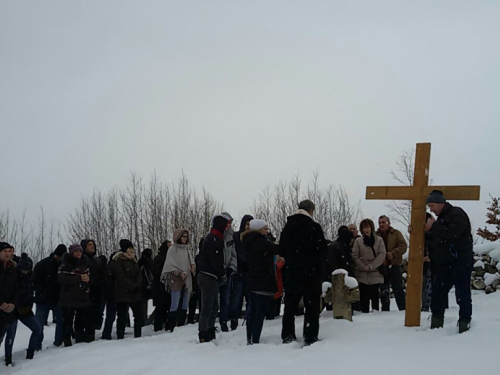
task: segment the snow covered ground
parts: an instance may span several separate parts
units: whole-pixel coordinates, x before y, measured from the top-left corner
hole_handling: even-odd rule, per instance
[[[451,308],[446,312],[445,329],[429,330],[429,313],[422,313],[422,326],[417,328],[404,328],[404,313],[395,310],[387,313],[356,314],[353,322],[333,320],[329,311],[323,311],[320,323],[320,342],[308,347],[303,347],[301,341],[283,346],[280,339],[281,319],[265,322],[260,345],[247,346],[244,329],[240,327],[235,331],[218,335],[215,343],[197,344],[197,325],[177,328],[173,333],[153,333],[151,327],[146,327],[142,338],[133,340],[131,328],[127,330],[127,337],[121,341],[107,341],[99,340],[90,344],[79,344],[69,348],[50,348],[53,337],[54,326],[46,327],[44,347],[49,348],[37,353],[32,361],[25,360],[25,352],[30,332],[20,323],[14,347],[15,368],[3,367],[3,351],[1,357],[0,374],[42,375],[119,374],[180,374],[187,373],[208,375],[247,374],[327,374],[332,373],[373,375],[442,373],[458,375],[472,374],[484,368],[484,363],[490,363],[495,367],[500,341],[500,293],[486,295],[480,292],[473,294],[474,313],[471,331],[458,336],[456,325],[458,311],[452,290],[450,297]],[[299,337],[302,329],[303,318],[298,316],[296,330]]]

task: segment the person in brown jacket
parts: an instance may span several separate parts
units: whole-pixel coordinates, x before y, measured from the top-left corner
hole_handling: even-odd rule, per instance
[[[114,298],[117,309],[117,339],[124,339],[125,329],[129,307],[131,308],[134,318],[134,337],[141,337],[142,326],[144,322],[143,320],[141,296],[141,271],[135,256],[133,245],[130,240],[122,239],[119,244],[121,251],[116,253],[113,257],[114,261],[112,271],[114,278]]]
[[[360,294],[360,299],[361,311],[368,314],[370,310],[370,300],[374,310],[379,310],[379,287],[384,282],[384,278],[378,269],[383,263],[386,256],[386,252],[383,240],[379,237],[374,235],[374,224],[372,220],[368,219],[363,219],[360,224],[360,231],[363,235],[357,238],[354,244],[352,256],[356,267],[355,274],[359,284]]]
[[[382,238],[387,251],[385,263],[387,267],[387,273],[384,278],[384,282],[381,286],[380,291],[380,296],[382,307],[382,311],[390,311],[390,287],[393,291],[399,311],[405,310],[405,300],[406,298],[403,286],[401,262],[403,254],[407,251],[407,244],[402,233],[392,227],[389,218],[385,215],[381,215],[378,220],[379,228],[376,234]]]

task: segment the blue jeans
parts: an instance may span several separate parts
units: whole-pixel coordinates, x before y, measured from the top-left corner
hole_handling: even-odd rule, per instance
[[[56,321],[56,325],[54,345],[59,347],[63,341],[63,322],[62,311],[60,306],[52,306],[36,304],[36,316],[42,328],[42,337],[40,341],[40,347],[37,348],[37,350],[41,350],[41,344],[43,341],[44,337],[43,333],[43,329],[44,325],[47,321],[49,313],[52,309],[53,316]]]
[[[250,295],[250,307],[249,305],[250,312],[248,318],[246,330],[247,330],[247,341],[254,343],[259,343],[262,330],[263,326],[264,319],[269,309],[269,307],[273,299],[273,295],[263,295],[251,292]]]
[[[239,277],[231,279],[231,292],[230,296],[229,317],[231,319],[239,319],[242,310],[244,294],[245,295],[247,294],[245,290],[246,283],[245,279]],[[249,301],[249,296],[247,296],[247,301]]]
[[[106,302],[106,311],[104,327],[102,333],[102,338],[107,339],[111,339],[111,337],[113,325],[116,319],[117,314],[117,310],[116,303],[112,300],[114,299],[108,299]]]
[[[28,349],[33,351],[37,350],[41,348],[43,335],[43,330],[41,325],[36,317],[33,315],[29,317],[18,318],[24,325],[30,329],[32,333],[30,339]],[[17,320],[8,326],[6,334],[6,345],[5,349],[6,355],[12,355],[12,348],[14,341],[17,329]]]
[[[231,288],[231,276],[227,278],[227,280],[226,284],[225,284],[219,288],[220,296],[220,305],[219,322],[222,323],[226,323],[228,319],[229,307],[230,294]]]
[[[186,310],[188,309],[189,297],[189,293],[187,289],[183,290],[185,291],[178,290],[180,291],[171,291],[171,303],[169,312],[170,311],[171,312],[179,310]],[[181,293],[183,293],[182,296],[182,306],[180,306],[180,303]]]

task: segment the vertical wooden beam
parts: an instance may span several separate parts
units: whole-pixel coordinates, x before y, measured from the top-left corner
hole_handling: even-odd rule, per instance
[[[424,228],[426,208],[426,196],[422,196],[412,199],[412,205],[411,223],[412,229],[410,236],[410,244],[408,264],[407,290],[406,299],[405,326],[409,327],[420,326],[423,264],[423,257],[425,242]],[[417,143],[414,171],[414,177],[413,186],[418,187],[424,187],[428,185],[428,181],[430,160],[430,155],[431,143]]]

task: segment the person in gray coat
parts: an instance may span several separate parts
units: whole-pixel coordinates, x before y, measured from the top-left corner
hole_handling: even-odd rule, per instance
[[[355,240],[352,256],[356,267],[355,274],[359,284],[360,294],[360,306],[363,313],[370,313],[370,300],[374,310],[379,310],[379,287],[384,281],[384,277],[378,268],[383,264],[386,255],[386,251],[384,243],[381,237],[374,235],[375,230],[373,221],[369,219],[363,219],[360,224],[360,231],[363,235]]]

